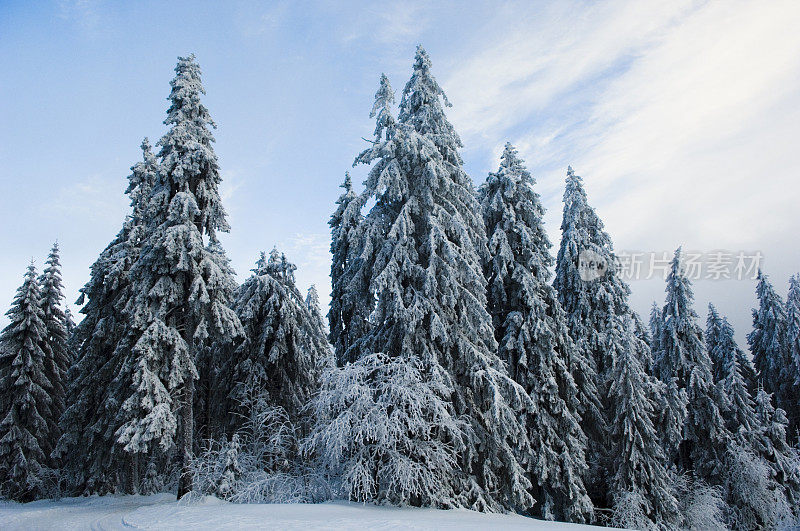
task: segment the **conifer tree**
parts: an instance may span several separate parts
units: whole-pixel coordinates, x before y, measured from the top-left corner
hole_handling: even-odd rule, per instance
[[[245,339],[234,351],[231,359],[226,362],[231,371],[223,380],[230,392],[228,406],[231,434],[237,430],[249,412],[242,409],[246,404],[247,393],[254,388],[265,391],[272,406],[283,408],[292,423],[300,425],[303,418],[301,410],[319,386],[321,372],[330,363],[328,345],[321,325],[321,320],[311,312],[295,284],[294,272],[296,267],[274,248],[268,259],[263,252],[251,275],[240,288],[234,303],[236,313],[245,331]]]
[[[228,306],[236,286],[234,279],[224,270],[205,244],[218,233],[229,231],[218,188],[221,180],[211,130],[215,125],[200,98],[205,92],[201,84],[200,69],[193,56],[178,59],[169,99],[171,103],[165,122],[170,128],[159,142],[160,172],[148,202],[147,232],[139,256],[131,271],[135,301],[127,308],[133,339],[128,364],[134,368],[128,396],[119,412],[124,424],[117,431],[118,441],[128,453],[147,452],[157,445],[164,449],[171,448],[180,424],[181,440],[177,443],[181,469],[177,495],[182,496],[191,488],[190,463],[194,433],[194,382],[198,375],[194,358],[215,340],[242,336],[241,326],[235,314]]]
[[[48,256],[45,269],[39,279],[41,290],[45,325],[47,329],[45,354],[45,375],[51,386],[50,396],[51,400],[51,416],[49,420],[49,437],[53,444],[60,438],[60,432],[58,422],[64,410],[66,397],[65,389],[66,377],[70,364],[70,357],[66,327],[66,317],[62,308],[62,302],[64,298],[58,244],[55,242]]]
[[[706,322],[705,341],[706,347],[712,362],[712,371],[715,384],[722,379],[722,356],[726,354],[723,348],[720,348],[720,336],[722,325],[722,319],[713,304],[709,302],[708,309],[708,314]]]
[[[553,285],[558,292],[559,300],[566,313],[569,331],[581,355],[587,359],[587,369],[581,371],[602,398],[598,412],[582,409],[584,431],[589,439],[590,482],[592,497],[603,505],[608,491],[607,478],[603,474],[609,449],[609,427],[615,406],[608,401],[610,374],[614,359],[626,347],[628,334],[632,332],[624,328],[631,311],[628,306],[629,288],[617,274],[612,242],[595,210],[589,205],[581,178],[569,167],[567,173],[561,229],[562,237],[556,261],[556,274]],[[585,389],[588,385],[575,376],[580,388]]]
[[[131,168],[126,193],[130,198],[132,209],[121,230],[92,266],[90,280],[80,291],[79,304],[85,304],[81,310],[84,316],[71,338],[71,344],[75,351],[75,360],[68,373],[67,407],[61,418],[62,437],[58,441],[55,456],[61,460],[69,489],[76,493],[113,493],[119,488],[128,493],[134,493],[136,468],[132,459],[116,445],[115,433],[120,424],[118,411],[128,392],[123,369],[133,370],[124,364],[130,345],[127,341],[128,322],[123,310],[134,296],[130,286],[130,269],[138,257],[145,231],[148,198],[157,176],[158,164],[146,137],[141,144],[143,159]],[[119,477],[124,478],[121,486]]]
[[[347,361],[354,361],[344,357],[354,339],[362,335],[365,323],[363,319],[364,309],[359,307],[358,291],[354,292],[355,286],[363,286],[354,275],[358,270],[358,232],[362,220],[360,199],[353,189],[350,175],[347,171],[342,187],[344,191],[337,200],[337,210],[332,214],[329,224],[331,228],[331,252],[332,256],[331,273],[332,290],[330,308],[328,314],[329,334],[330,342],[334,346],[337,363],[341,366]]]
[[[30,501],[42,495],[45,489],[45,480],[52,443],[50,439],[53,414],[51,394],[53,385],[47,380],[48,333],[42,302],[42,296],[35,268],[32,261],[10,309],[6,314],[10,321],[0,334],[0,495],[20,501]]]
[[[758,372],[761,384],[767,393],[774,395],[777,407],[796,409],[797,405],[792,399],[793,378],[791,372],[787,344],[787,318],[785,305],[769,281],[768,276],[759,271],[756,292],[759,302],[759,308],[753,310],[753,329],[747,337],[755,368]]]
[[[549,253],[550,243],[545,232],[542,219],[544,212],[537,193],[533,190],[534,180],[508,142],[503,152],[498,172],[490,174],[480,191],[483,214],[489,239],[489,258],[483,267],[488,284],[488,309],[493,319],[499,355],[506,363],[511,377],[525,389],[535,404],[527,419],[528,434],[536,453],[531,470],[532,480],[537,483],[533,494],[541,504],[536,508],[544,517],[579,520],[590,515],[591,507],[583,482],[586,438],[581,428],[579,408],[582,404],[594,412],[593,420],[602,419],[594,383],[593,360],[582,363],[582,381],[576,384],[570,372],[581,352],[576,349],[569,335],[566,317],[560,306],[555,289],[549,285],[550,270],[553,260]],[[581,395],[580,385],[590,392]],[[603,422],[597,430],[608,430]]]
[[[307,294],[305,300],[307,310],[310,312],[311,316],[310,325],[317,330],[317,332],[321,337],[326,338],[325,326],[321,311],[321,307],[319,299],[319,295],[315,285],[313,283],[307,291]],[[327,339],[323,342],[327,343]]]
[[[486,235],[471,181],[464,171],[458,150],[462,143],[443,112],[447,99],[430,71],[431,65],[426,52],[418,46],[413,75],[404,89],[398,123],[383,130],[384,141],[375,143],[357,158],[357,163],[374,163],[367,179],[364,197],[375,198],[376,204],[366,217],[361,267],[376,301],[369,332],[354,345],[362,357],[379,353],[393,357],[410,355],[423,362],[423,373],[434,389],[446,389],[455,416],[464,416],[469,422],[470,436],[457,461],[461,472],[453,481],[457,505],[483,510],[531,507],[530,483],[522,457],[530,452],[525,429],[518,415],[524,407],[532,406],[526,392],[507,375],[502,362],[497,356],[490,315],[486,312],[486,285],[480,263],[486,255]]]
[[[67,335],[69,341],[71,341],[76,325],[71,311],[68,306],[65,309],[65,328]]]
[[[790,432],[794,437],[800,427],[800,275],[793,275],[790,279],[789,290],[787,298],[787,327],[788,371],[793,377],[791,388],[791,395],[795,401],[794,405],[790,403],[786,406],[792,409],[787,410]]]
[[[670,440],[667,451],[670,456],[678,451],[677,463],[680,469],[693,472],[704,481],[712,485],[717,485],[721,483],[729,437],[720,412],[721,398],[713,381],[711,360],[703,342],[702,333],[697,323],[698,317],[692,307],[694,297],[690,281],[685,275],[681,262],[681,248],[675,251],[667,281],[666,303],[662,312],[663,326],[661,333],[659,357],[656,361],[655,371],[661,381],[667,384],[669,415],[676,419],[682,417],[681,404],[685,404],[682,441]]]
[[[743,445],[753,447],[754,435],[760,429],[755,415],[753,402],[746,385],[738,360],[738,353],[739,349],[734,338],[734,330],[726,318],[720,318],[716,311],[712,312],[713,306],[710,306],[709,321],[713,314],[719,321],[719,328],[716,336],[710,340],[709,351],[715,362],[715,371],[717,375],[717,381],[726,403],[723,413],[728,428],[734,436]]]
[[[790,506],[797,515],[800,504],[800,460],[797,449],[792,447],[788,444],[786,430],[788,423],[785,412],[779,408],[775,408],[772,404],[772,397],[762,388],[759,389],[755,398],[755,413],[761,428],[760,435],[761,451],[775,472],[775,480],[783,489]]]
[[[651,308],[649,320],[649,325],[651,341],[650,343],[651,349],[654,359],[657,357],[657,353],[660,349],[659,343],[661,334],[661,330],[663,326],[661,313],[661,309],[656,301],[653,301]]]
[[[666,468],[661,442],[653,424],[656,404],[651,397],[651,381],[638,354],[642,347],[636,343],[643,341],[632,334],[627,335],[627,344],[613,361],[609,391],[611,402],[615,406],[613,427],[610,436],[613,443],[611,484],[612,498],[616,504],[632,491],[643,496],[645,512],[654,524],[667,525],[676,521],[678,505],[672,491],[670,478]],[[625,327],[632,328],[635,324],[628,322]]]

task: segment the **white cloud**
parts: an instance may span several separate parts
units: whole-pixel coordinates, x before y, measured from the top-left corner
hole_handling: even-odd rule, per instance
[[[75,183],[61,188],[53,198],[47,198],[40,206],[43,215],[50,216],[54,215],[77,225],[85,225],[116,226],[121,224],[127,211],[127,197],[123,193],[126,182],[117,177],[107,178],[100,174],[93,174]]]
[[[326,233],[313,234],[309,233],[298,233],[281,242],[277,247],[279,251],[283,252],[289,261],[297,265],[296,278],[298,287],[303,294],[314,283],[319,294],[322,307],[326,309],[330,300],[330,266],[331,262],[330,245],[330,235]]]
[[[800,190],[796,183],[800,168],[796,147],[800,129],[800,6],[797,2],[726,2],[686,3],[618,2],[537,6],[525,16],[520,5],[512,5],[489,24],[501,28],[496,38],[479,41],[480,51],[443,77],[443,84],[455,106],[450,116],[468,146],[489,146],[496,151],[507,139],[515,142],[539,179],[538,187],[549,209],[547,221],[553,242],[557,241],[564,170],[570,162],[586,181],[587,190],[619,248],[670,251],[681,244],[690,249],[764,250],[765,266],[780,289],[797,264],[800,219],[795,212]],[[743,282],[724,287],[706,282],[698,286],[698,308],[713,293],[734,315],[740,335],[747,327],[753,298],[751,283]],[[662,285],[641,283],[633,285],[635,299],[662,298]]]

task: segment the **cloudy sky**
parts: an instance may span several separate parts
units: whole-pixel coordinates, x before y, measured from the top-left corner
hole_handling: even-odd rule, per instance
[[[204,71],[205,101],[218,125],[216,149],[224,176],[223,193],[233,231],[222,240],[242,280],[261,251],[277,246],[297,263],[300,288],[316,283],[327,302],[329,257],[327,222],[343,176],[374,127],[368,115],[381,71],[386,73],[399,93],[410,75],[415,45],[421,42],[432,56],[434,71],[453,105],[448,115],[463,138],[465,166],[477,184],[496,168],[503,143],[514,142],[536,177],[553,243],[558,243],[564,177],[568,163],[584,178],[587,192],[620,250],[669,253],[678,246],[704,254],[719,250],[763,254],[762,266],[785,296],[788,275],[800,270],[800,152],[800,2],[745,2],[578,2],[209,2],[104,2],[89,0],[34,3],[6,0],[0,3],[0,291],[0,306],[7,307],[32,256],[40,268],[52,241],[59,240],[69,301],[88,277],[88,267],[118,230],[128,207],[123,191],[144,135],[154,142],[164,133],[163,121],[176,57],[194,52]],[[697,309],[703,319],[709,299],[732,318],[741,341],[749,326],[754,284],[752,280],[696,281]],[[663,300],[662,280],[632,281],[634,306],[645,315],[652,300]],[[357,183],[364,179],[365,168],[353,170]]]

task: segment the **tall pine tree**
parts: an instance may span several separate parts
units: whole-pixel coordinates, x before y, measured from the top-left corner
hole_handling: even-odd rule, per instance
[[[697,323],[698,317],[692,307],[694,298],[690,281],[685,274],[681,260],[681,248],[675,252],[667,279],[666,303],[662,312],[663,326],[659,343],[660,348],[654,371],[666,386],[668,414],[676,420],[681,418],[684,414],[682,440],[667,440],[667,451],[670,458],[677,452],[677,463],[680,470],[693,472],[700,478],[713,485],[720,484],[723,472],[725,453],[730,439],[720,412],[721,399],[713,381],[711,360],[703,342],[702,332]]]
[[[42,495],[46,488],[45,477],[49,464],[49,455],[52,448],[51,429],[53,421],[52,384],[47,380],[48,331],[42,304],[42,296],[35,268],[32,261],[10,309],[6,314],[10,321],[0,334],[0,495],[20,501],[30,501]]]
[[[229,228],[218,190],[221,179],[211,131],[215,125],[200,98],[205,92],[201,83],[200,69],[192,55],[178,60],[169,98],[170,104],[165,122],[170,128],[159,142],[160,171],[148,203],[147,235],[131,274],[136,301],[128,306],[133,345],[129,362],[134,368],[129,395],[122,406],[120,416],[124,422],[117,432],[119,442],[127,452],[147,452],[154,444],[169,449],[177,433],[181,436],[177,446],[181,467],[178,495],[183,496],[191,487],[190,464],[194,433],[194,382],[198,375],[194,359],[217,339],[233,339],[242,335],[241,323],[228,306],[237,284],[206,245],[220,232],[227,232]]]
[[[787,301],[787,343],[788,367],[787,371],[792,377],[790,394],[792,402],[786,404],[789,423],[790,439],[797,436],[797,431],[800,427],[800,275],[793,275],[790,279]]]
[[[71,342],[75,352],[75,360],[68,373],[67,408],[61,418],[62,436],[56,448],[56,456],[61,459],[68,488],[75,493],[108,493],[120,489],[129,493],[135,492],[138,475],[134,460],[116,444],[115,432],[120,426],[118,411],[128,392],[124,370],[132,371],[133,367],[124,363],[130,346],[127,342],[128,322],[123,310],[133,297],[130,282],[130,271],[138,256],[145,233],[148,198],[156,179],[158,164],[146,137],[141,144],[143,159],[132,167],[126,191],[131,201],[131,213],[126,219],[121,230],[91,267],[90,281],[80,290],[79,304],[85,304],[81,310],[84,317],[75,330]]]
[[[609,390],[610,401],[614,406],[613,416],[614,421],[610,437],[613,442],[610,483],[612,500],[618,504],[630,491],[643,496],[646,514],[654,524],[667,525],[676,521],[678,506],[671,487],[671,479],[667,470],[661,442],[653,424],[657,404],[652,398],[652,382],[646,371],[639,354],[643,350],[650,350],[633,334],[627,334],[627,343],[614,359]],[[626,322],[626,329],[634,326],[632,322]]]
[[[45,269],[39,279],[42,296],[42,307],[44,314],[44,320],[47,330],[46,347],[45,375],[51,385],[51,408],[52,416],[49,420],[50,439],[54,445],[60,436],[59,420],[64,411],[66,397],[65,388],[67,372],[69,368],[71,355],[69,350],[66,326],[66,317],[62,307],[64,297],[58,244],[55,242],[48,256]]]
[[[230,370],[222,382],[230,390],[228,412],[232,432],[239,428],[249,413],[242,408],[247,406],[247,394],[256,391],[266,392],[271,405],[283,408],[291,422],[299,426],[303,420],[302,408],[318,388],[322,371],[330,364],[329,348],[319,316],[311,310],[295,285],[295,266],[286,260],[285,256],[273,249],[268,258],[262,253],[253,274],[239,289],[234,306],[245,332],[245,339],[235,350],[231,359],[225,361]]]
[[[456,416],[463,416],[469,421],[470,437],[459,457],[460,477],[453,478],[456,504],[483,510],[529,507],[534,503],[529,491],[530,483],[522,457],[530,452],[525,429],[519,417],[522,408],[532,406],[526,392],[508,376],[496,350],[491,319],[486,310],[486,284],[480,264],[486,255],[486,237],[472,182],[463,169],[459,151],[462,142],[444,115],[445,95],[432,75],[428,54],[418,46],[412,77],[404,88],[398,124],[388,127],[383,140],[374,144],[357,158],[357,163],[374,163],[367,180],[364,197],[374,197],[377,203],[366,217],[361,267],[376,301],[369,332],[354,345],[362,356],[383,353],[391,357],[412,356],[421,361],[426,378],[433,379],[436,389],[446,388]]]
[[[550,245],[542,220],[544,210],[533,187],[534,179],[524,166],[511,144],[506,144],[498,172],[490,174],[480,191],[483,214],[489,239],[489,258],[483,267],[488,284],[488,308],[493,320],[499,355],[507,364],[511,377],[524,388],[535,405],[527,417],[528,434],[535,453],[531,468],[532,481],[536,483],[534,494],[538,501],[535,511],[545,517],[572,521],[588,519],[592,508],[583,483],[586,438],[581,428],[579,409],[582,405],[594,409],[594,421],[600,417],[593,372],[583,373],[584,380],[577,384],[570,373],[574,361],[580,354],[569,336],[566,317],[558,301],[555,289],[549,285],[550,270],[553,260],[549,252]],[[585,363],[584,368],[592,371],[594,363]],[[580,385],[588,386],[583,388],[586,395],[581,395]],[[587,394],[590,401],[582,400]]]
[[[330,342],[334,346],[337,363],[341,366],[346,362],[354,360],[345,356],[355,339],[363,335],[367,322],[365,317],[369,315],[369,304],[364,308],[364,283],[360,277],[354,276],[358,273],[359,231],[362,219],[360,198],[353,189],[350,174],[346,172],[344,182],[341,186],[344,190],[336,202],[337,207],[329,222],[331,229],[331,279],[332,287],[330,308],[328,313],[329,333]]]
[[[755,368],[758,372],[761,384],[767,393],[774,395],[777,407],[794,410],[798,407],[792,398],[793,377],[787,347],[787,318],[785,305],[769,281],[768,276],[759,271],[756,292],[760,307],[753,310],[753,329],[747,337]]]
[[[616,406],[609,401],[609,387],[614,359],[627,347],[629,331],[625,324],[631,311],[628,306],[629,288],[617,274],[612,242],[595,210],[589,205],[582,179],[569,167],[567,173],[561,229],[562,236],[557,258],[554,286],[558,292],[559,301],[566,312],[569,331],[579,351],[588,361],[584,379],[591,380],[588,385],[596,387],[602,400],[599,415],[590,410],[582,411],[584,431],[589,439],[590,484],[592,496],[600,504],[607,504],[608,480],[604,472],[608,467],[606,461],[609,450],[609,429]],[[587,383],[578,381],[580,387],[585,388]]]

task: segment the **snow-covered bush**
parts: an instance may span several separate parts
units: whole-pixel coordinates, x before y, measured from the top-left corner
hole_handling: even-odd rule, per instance
[[[790,521],[792,514],[782,488],[773,480],[773,473],[767,462],[749,450],[734,444],[728,453],[726,484],[729,494],[729,523],[733,529],[750,530],[776,527],[783,522]]]
[[[703,481],[686,474],[675,475],[674,482],[675,495],[679,503],[679,514],[682,518],[679,528],[693,530],[722,530],[727,529],[725,518],[725,505],[723,496],[719,488],[708,485]]]
[[[307,455],[316,457],[321,469],[331,477],[340,495],[355,501],[370,501],[400,505],[452,507],[454,502],[453,482],[459,473],[456,465],[458,452],[462,449],[465,424],[451,414],[440,375],[430,373],[416,360],[399,356],[394,358],[379,353],[369,355],[343,368],[330,369],[324,374],[320,393],[311,403],[316,422],[311,434],[304,442],[303,449]]]
[[[609,524],[613,527],[628,529],[644,530],[659,529],[647,516],[648,510],[648,502],[640,492],[634,490],[630,490],[617,496]]]
[[[210,441],[199,455],[192,461],[193,489],[199,494],[211,494],[235,503],[290,503],[319,502],[330,498],[330,490],[324,477],[300,462],[298,451],[297,431],[282,408],[272,406],[266,394],[250,389],[244,396],[242,409],[248,412],[239,431],[228,440],[220,441]]]

